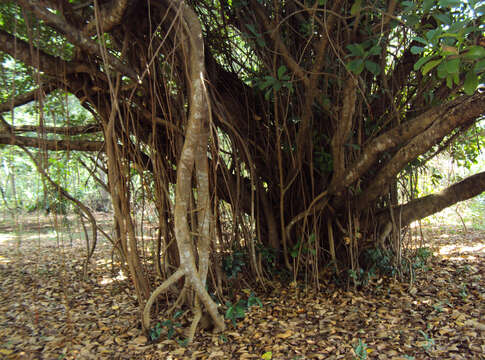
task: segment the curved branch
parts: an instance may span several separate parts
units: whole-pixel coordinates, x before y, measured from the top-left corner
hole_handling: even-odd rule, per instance
[[[101,48],[96,42],[83,35],[80,30],[74,27],[61,18],[45,8],[37,4],[37,2],[32,0],[18,0],[19,3],[55,29],[62,33],[73,44],[90,54],[102,58],[103,56]],[[139,78],[138,74],[128,66],[124,64],[117,58],[109,53],[105,53],[106,57],[110,65],[111,65],[121,73],[138,82]]]
[[[414,137],[411,141],[396,152],[396,153],[380,171],[372,182],[357,199],[357,209],[363,209],[379,196],[387,191],[387,187],[394,178],[408,163],[427,151],[444,137],[456,128],[460,126],[465,126],[475,121],[485,114],[485,93],[477,93],[474,95],[461,97],[456,101],[452,102],[453,106],[445,107],[446,112],[442,112],[440,118],[436,121],[425,131]]]
[[[84,35],[93,36],[96,32],[96,22],[99,21],[100,23],[100,29],[101,33],[105,32],[109,32],[112,28],[120,24],[123,17],[125,11],[130,1],[130,0],[111,1],[110,4],[101,8],[100,13],[96,16],[87,24],[83,30]]]
[[[32,56],[30,46],[26,41],[19,39],[0,29],[0,50],[29,66],[31,66],[51,76],[61,79],[63,69],[68,74],[82,72],[90,72],[86,65],[80,63],[68,62],[58,57],[50,55],[37,48],[33,48],[36,56]]]
[[[26,93],[7,99],[6,101],[0,104],[0,113],[4,112],[9,111],[13,108],[24,105],[35,100],[39,97],[39,94],[42,90],[42,95],[46,95],[50,93],[58,88],[54,83],[49,83]]]
[[[381,135],[369,143],[364,149],[359,159],[347,168],[345,174],[339,179],[337,179],[329,189],[329,193],[333,194],[337,194],[356,181],[377,162],[378,157],[384,152],[400,146],[411,140],[416,136],[427,132],[431,125],[440,119],[442,125],[447,121],[451,121],[453,126],[446,126],[447,132],[443,134],[435,139],[433,145],[441,138],[446,135],[454,128],[470,121],[470,118],[466,119],[460,115],[464,111],[471,106],[476,110],[470,115],[472,119],[481,115],[485,106],[485,95],[481,94],[477,94],[472,96],[462,96],[444,105],[436,106],[415,118],[392,129]],[[428,142],[431,138],[425,138]]]
[[[481,172],[452,185],[438,193],[429,195],[409,202],[394,209],[394,212],[400,215],[401,226],[404,227],[417,220],[424,218],[440,211],[458,202],[466,200],[476,196],[485,191],[485,172]],[[390,221],[388,211],[387,211],[377,219],[381,222]]]

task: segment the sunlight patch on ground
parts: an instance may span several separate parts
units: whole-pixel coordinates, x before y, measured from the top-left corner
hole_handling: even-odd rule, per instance
[[[103,278],[100,283],[102,285],[106,285],[111,283],[115,281],[122,281],[127,279],[127,277],[123,274],[121,270],[120,271],[116,277],[103,277]]]
[[[457,253],[466,253],[470,252],[475,253],[485,253],[485,244],[479,244],[472,246],[450,245],[446,245],[441,247],[439,251],[440,255],[447,255]]]
[[[12,234],[0,234],[0,245],[5,244],[14,239],[14,235]]]

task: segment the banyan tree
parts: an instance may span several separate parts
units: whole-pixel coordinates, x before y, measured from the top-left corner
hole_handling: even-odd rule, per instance
[[[368,0],[196,0],[21,0],[0,2],[0,46],[3,74],[0,144],[20,146],[36,159],[36,153],[55,151],[90,153],[107,175],[106,187],[112,199],[115,236],[111,239],[118,258],[135,287],[144,329],[149,331],[154,302],[169,291],[175,307],[188,306],[194,314],[189,334],[192,339],[203,313],[210,315],[217,332],[226,327],[215,300],[232,280],[224,273],[225,257],[237,262],[241,253],[245,256],[243,275],[264,287],[273,269],[289,274],[289,279],[318,285],[323,268],[340,277],[360,267],[362,252],[368,248],[383,248],[399,260],[401,253],[401,231],[412,222],[485,191],[485,173],[476,174],[436,194],[420,198],[408,197],[402,186],[403,174],[418,163],[424,166],[427,161],[473,132],[485,113],[485,95],[479,88],[485,71],[484,2],[448,0],[392,1]],[[90,114],[83,123],[70,124],[68,117],[59,120],[56,126],[44,123],[46,107],[53,97],[67,106],[75,98]],[[150,240],[148,257],[139,236],[145,231],[142,202],[156,209],[156,236]],[[38,125],[15,125],[16,107],[35,103]],[[51,179],[49,183],[88,215],[90,210]],[[46,165],[38,161],[38,169],[47,177]],[[134,192],[134,182],[142,191]]]

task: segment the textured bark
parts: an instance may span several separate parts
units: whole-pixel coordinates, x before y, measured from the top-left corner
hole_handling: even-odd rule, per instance
[[[65,135],[72,135],[70,136],[92,133],[100,132],[103,130],[99,124],[89,124],[89,125],[62,127],[43,126],[43,127],[31,125],[25,125],[10,127],[10,131],[14,133],[36,132],[39,133],[60,134]]]
[[[182,7],[185,29],[187,33],[189,45],[189,63],[190,97],[189,103],[190,109],[184,144],[177,167],[177,173],[176,194],[174,216],[175,224],[175,233],[180,255],[181,266],[187,278],[201,301],[214,321],[217,331],[223,331],[225,327],[224,320],[218,312],[216,303],[212,300],[205,287],[205,279],[201,278],[201,274],[197,268],[192,245],[192,238],[187,218],[192,190],[192,176],[196,159],[196,151],[201,149],[203,158],[198,158],[198,166],[207,161],[207,150],[204,145],[208,142],[208,130],[203,129],[209,118],[207,99],[207,92],[205,86],[205,69],[202,30],[198,18],[191,8],[183,2],[173,1],[176,6]],[[198,178],[199,182],[198,190],[202,192],[203,197],[208,190],[205,183],[208,179],[208,173],[202,173],[208,169],[199,168]],[[208,230],[204,227],[211,221],[209,216],[203,220],[203,232]],[[201,206],[206,206],[205,213],[210,215],[210,206],[206,203]],[[209,257],[205,253],[202,258]],[[199,146],[204,147],[203,151]]]

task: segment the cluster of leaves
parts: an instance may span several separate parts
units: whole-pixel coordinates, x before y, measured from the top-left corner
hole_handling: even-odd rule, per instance
[[[150,340],[155,341],[159,340],[163,332],[167,331],[166,332],[167,339],[172,339],[172,338],[176,331],[176,328],[179,328],[183,325],[179,322],[176,322],[177,319],[180,318],[183,313],[182,311],[177,311],[174,315],[172,319],[165,320],[161,322],[156,323],[154,327],[149,331]]]
[[[422,3],[421,9],[419,3],[408,1],[403,2],[407,15],[407,21],[419,35],[412,37],[415,44],[411,48],[411,53],[422,56],[414,65],[414,71],[419,71],[424,75],[433,72],[438,79],[446,81],[447,86],[451,89],[454,85],[463,86],[465,93],[472,95],[476,89],[485,70],[485,48],[481,45],[484,24],[474,24],[469,22],[468,18],[469,14],[485,15],[485,6],[482,1],[473,0],[465,2],[457,0],[427,0]],[[420,12],[431,15],[438,25],[433,28],[423,28],[416,15]],[[465,74],[464,82],[459,75]]]
[[[263,309],[263,305],[260,299],[252,292],[251,292],[246,300],[242,299],[233,304],[229,301],[226,303],[227,309],[225,313],[225,318],[230,320],[235,327],[237,319],[244,319],[246,315],[247,310],[253,306],[257,305]]]
[[[240,249],[233,249],[233,251],[229,254],[224,257],[222,263],[223,270],[228,279],[233,279],[237,278],[239,274],[245,266],[246,262],[246,258],[247,256],[245,252]]]
[[[276,76],[267,75],[261,78],[257,78],[253,81],[256,86],[261,90],[265,91],[265,99],[268,100],[272,98],[272,94],[276,93],[285,88],[291,93],[293,91],[293,87],[288,69],[285,65],[282,65],[278,68]]]
[[[409,272],[418,269],[423,269],[428,270],[427,266],[428,260],[432,255],[432,252],[430,248],[426,247],[419,248],[416,253],[411,259],[411,270],[405,259],[402,259],[399,268],[395,261],[396,257],[391,251],[377,247],[376,248],[366,249],[363,254],[363,259],[366,269],[360,268],[357,270],[349,269],[348,274],[354,283],[356,285],[367,286],[371,280],[379,275],[390,276],[394,276],[400,272],[405,275],[412,276],[414,275]]]
[[[412,36],[411,53],[420,57],[414,66],[414,70],[426,75],[433,72],[436,80],[440,81],[445,80],[448,87],[463,86],[465,93],[472,95],[481,81],[485,68],[485,50],[482,36],[484,28],[483,24],[470,23],[469,18],[470,14],[485,15],[485,6],[483,1],[474,0],[465,2],[457,0],[426,0],[422,2],[404,1],[400,4],[403,9],[402,18]],[[345,56],[351,60],[346,63],[346,69],[359,76],[365,69],[377,77],[383,70],[376,60],[383,50],[378,39],[369,39],[361,43],[355,43],[345,46],[349,53]],[[350,14],[355,15],[360,9],[362,1],[355,1]],[[433,26],[422,21],[426,18],[432,18],[437,25]],[[460,75],[465,74],[464,80]]]

